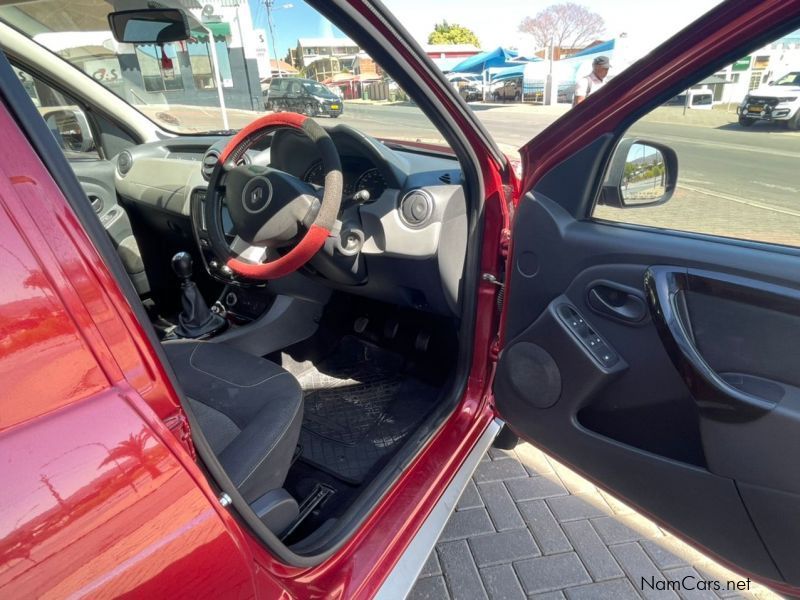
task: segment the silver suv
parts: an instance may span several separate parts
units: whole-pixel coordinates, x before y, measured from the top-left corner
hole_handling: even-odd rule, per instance
[[[757,121],[785,121],[790,129],[800,129],[800,71],[795,71],[787,74],[774,81],[770,81],[768,85],[757,88],[746,95],[738,109],[739,119],[739,124],[745,127],[751,126]]]

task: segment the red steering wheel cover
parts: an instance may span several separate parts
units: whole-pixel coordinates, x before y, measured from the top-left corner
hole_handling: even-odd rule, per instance
[[[275,279],[289,274],[300,268],[314,256],[321,248],[330,234],[330,229],[315,223],[309,229],[297,245],[286,254],[275,260],[264,263],[249,263],[234,257],[228,258],[227,266],[240,275],[257,279]],[[284,126],[298,129],[304,132],[303,125],[307,120],[306,116],[294,113],[275,113],[256,119],[238,132],[228,143],[221,153],[219,158],[220,164],[224,164],[234,150],[249,138],[266,127]]]
[[[295,113],[274,113],[259,118],[253,121],[239,131],[228,143],[223,150],[220,155],[219,161],[224,164],[233,150],[248,138],[258,131],[266,127],[284,126],[296,128],[302,130],[302,126],[309,117]]]

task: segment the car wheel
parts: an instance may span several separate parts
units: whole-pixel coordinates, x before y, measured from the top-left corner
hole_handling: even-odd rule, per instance
[[[517,92],[514,97],[514,101],[517,102],[518,102],[521,100],[521,96],[520,92]]]
[[[800,130],[800,110],[799,108],[792,118],[788,120],[787,125],[790,130]]]
[[[333,113],[335,114],[330,114],[330,117],[334,119],[339,117],[339,114],[337,113]]]
[[[271,101],[267,101],[265,105],[265,109],[269,111],[273,111],[275,110],[274,103]]]
[[[309,102],[304,105],[303,110],[304,115],[312,117],[316,116],[317,112],[317,108],[314,104]]]
[[[500,100],[500,94],[495,92],[492,97],[495,102],[499,102]]]
[[[744,117],[745,116],[740,116],[738,121],[740,125],[744,127],[748,127],[752,126],[755,122],[755,119]]]

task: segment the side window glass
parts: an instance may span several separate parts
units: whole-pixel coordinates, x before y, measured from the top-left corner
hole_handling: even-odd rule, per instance
[[[50,86],[26,71],[15,67],[14,71],[57,141],[68,158],[100,158],[96,147],[88,121],[84,112],[72,98]]]
[[[702,79],[664,105],[653,110],[631,126],[615,150],[592,216],[597,219],[649,227],[800,247],[800,177],[797,172],[800,156],[800,64],[785,58],[794,55],[777,40]]]

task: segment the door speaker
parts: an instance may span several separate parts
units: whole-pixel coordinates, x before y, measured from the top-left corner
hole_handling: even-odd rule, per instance
[[[509,379],[514,392],[534,407],[543,409],[553,406],[559,399],[561,392],[561,377],[557,364],[549,353],[539,345],[528,342],[518,342],[505,351],[503,360],[505,373]]]

